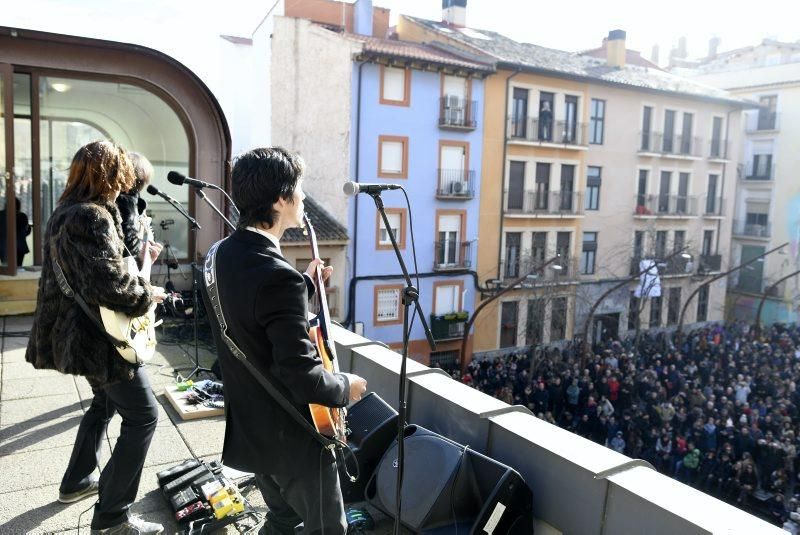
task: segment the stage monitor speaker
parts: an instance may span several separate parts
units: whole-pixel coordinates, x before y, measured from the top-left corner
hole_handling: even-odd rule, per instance
[[[533,532],[532,493],[519,474],[510,467],[424,428],[410,424],[405,431],[405,461],[402,494],[402,523],[414,532],[441,535],[458,533],[480,535],[485,533],[498,534],[528,535]],[[367,486],[366,497],[371,504],[392,517],[396,516],[397,447],[396,440],[381,460]]]
[[[341,463],[339,465],[341,486],[345,503],[359,502],[364,501],[364,491],[369,479],[383,455],[396,437],[398,413],[374,392],[368,394],[348,409],[347,415],[348,443],[358,465],[359,479],[355,482],[350,482]],[[352,457],[346,455],[347,465],[353,476]]]

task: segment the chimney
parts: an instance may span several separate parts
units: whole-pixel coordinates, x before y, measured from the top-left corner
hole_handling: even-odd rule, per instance
[[[676,56],[681,59],[685,59],[688,57],[687,42],[687,38],[684,36],[680,36],[678,43],[678,50]]]
[[[373,5],[372,0],[356,0],[354,7],[354,30],[356,34],[371,36],[373,33]]]
[[[714,37],[709,41],[709,45],[708,56],[710,58],[714,58],[717,56],[718,50],[720,43],[720,37]]]
[[[455,27],[466,27],[466,8],[467,0],[442,0],[442,22]]]
[[[622,30],[613,30],[609,32],[606,45],[607,57],[608,66],[620,68],[625,66],[626,54],[626,32]]]
[[[657,65],[659,64],[660,56],[660,52],[659,45],[655,44],[652,48],[650,61],[655,64]]]

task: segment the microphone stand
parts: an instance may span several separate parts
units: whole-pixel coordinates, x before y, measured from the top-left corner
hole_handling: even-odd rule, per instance
[[[396,514],[394,528],[394,535],[400,535],[401,506],[402,498],[401,494],[404,470],[404,433],[406,425],[407,401],[407,366],[409,339],[410,338],[409,319],[412,303],[422,323],[428,343],[432,351],[437,347],[418,300],[420,291],[413,285],[385,211],[380,192],[369,193],[373,199],[383,221],[397,258],[406,283],[403,293],[403,305],[404,309],[403,326],[403,347],[401,357],[401,365],[399,391],[399,402],[397,440],[398,446],[396,494]]]
[[[235,227],[228,219],[213,203],[205,194],[201,188],[195,187],[195,193],[213,209],[217,214],[225,223],[227,227],[231,232],[235,231]],[[231,205],[235,208],[235,205]]]

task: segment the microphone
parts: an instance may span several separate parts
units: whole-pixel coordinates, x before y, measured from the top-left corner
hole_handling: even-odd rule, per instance
[[[152,195],[161,197],[171,205],[188,220],[192,227],[192,228],[199,229],[201,228],[195,219],[190,216],[180,204],[180,203],[165,193],[160,191],[157,187],[150,183],[147,188],[147,192]]]
[[[193,178],[188,177],[179,172],[173,170],[168,173],[167,178],[170,183],[177,185],[183,185],[184,183],[199,188],[209,187],[210,188],[217,188],[217,186],[213,184]]]
[[[371,195],[380,194],[380,191],[402,189],[402,186],[395,184],[378,184],[360,183],[349,181],[344,184],[343,189],[344,194],[348,196],[353,196],[359,193],[366,193]]]

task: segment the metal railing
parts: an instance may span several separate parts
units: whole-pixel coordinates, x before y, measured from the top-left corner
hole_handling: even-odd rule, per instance
[[[440,198],[463,199],[471,199],[474,195],[474,170],[454,169],[438,169],[438,184],[436,194]]]
[[[690,136],[676,135],[666,136],[660,132],[640,132],[638,152],[653,153],[664,155],[668,155],[692,157],[701,157],[702,138],[695,136]]]
[[[743,171],[743,176],[745,180],[760,181],[770,181],[774,179],[774,165],[762,166],[757,167],[754,160],[750,160],[745,165]]]
[[[703,215],[708,216],[724,216],[724,197],[716,197],[704,196],[703,198],[702,205]]]
[[[507,123],[507,135],[510,140],[516,140],[534,142],[544,142],[577,146],[587,146],[587,123],[568,121],[547,121],[536,118],[519,118],[509,115]]]
[[[524,256],[515,262],[510,262],[506,260],[501,261],[501,277],[506,283],[510,279],[515,279],[525,274],[529,274],[527,283],[534,284],[538,282],[553,282],[573,280],[580,275],[580,258],[565,257],[565,259],[556,261],[551,266],[541,267],[545,260],[535,260]],[[554,268],[555,265],[559,266],[561,269]]]
[[[446,127],[473,129],[477,127],[477,101],[464,99],[454,96],[447,95],[440,98],[439,127]]]
[[[435,243],[434,258],[434,270],[439,271],[443,270],[462,269],[471,267],[471,242],[444,241]]]
[[[642,272],[641,262],[643,259],[652,260],[656,263],[656,267],[659,275],[674,275],[687,274],[687,270],[689,259],[680,255],[669,257],[669,253],[657,256],[646,256],[648,257],[635,256],[631,258],[629,271],[630,275],[636,275]]]
[[[756,224],[748,223],[744,220],[733,220],[733,234],[739,236],[763,238],[767,238],[771,237],[771,222],[767,222],[766,224]]]
[[[442,341],[462,338],[464,333],[465,324],[469,317],[468,312],[455,312],[448,314],[440,315],[430,314],[432,335],[435,341]]]
[[[763,110],[759,110],[746,113],[745,122],[745,128],[747,133],[756,133],[764,131],[776,131],[780,129],[780,115],[776,112],[771,112]]]
[[[721,266],[722,256],[718,254],[704,254],[699,256],[699,262],[697,270],[699,274],[700,273],[718,272],[721,270]]]
[[[721,139],[712,139],[709,143],[709,148],[708,155],[709,159],[727,159],[729,152],[729,142]]]
[[[634,216],[684,216],[686,217],[697,215],[697,199],[693,196],[651,194],[649,195],[637,195],[634,197],[635,203]]]
[[[511,195],[509,191],[504,190],[504,204],[508,214],[555,215],[581,215],[584,209],[581,193],[573,191],[552,191],[548,192],[524,191],[521,196],[517,194]]]

